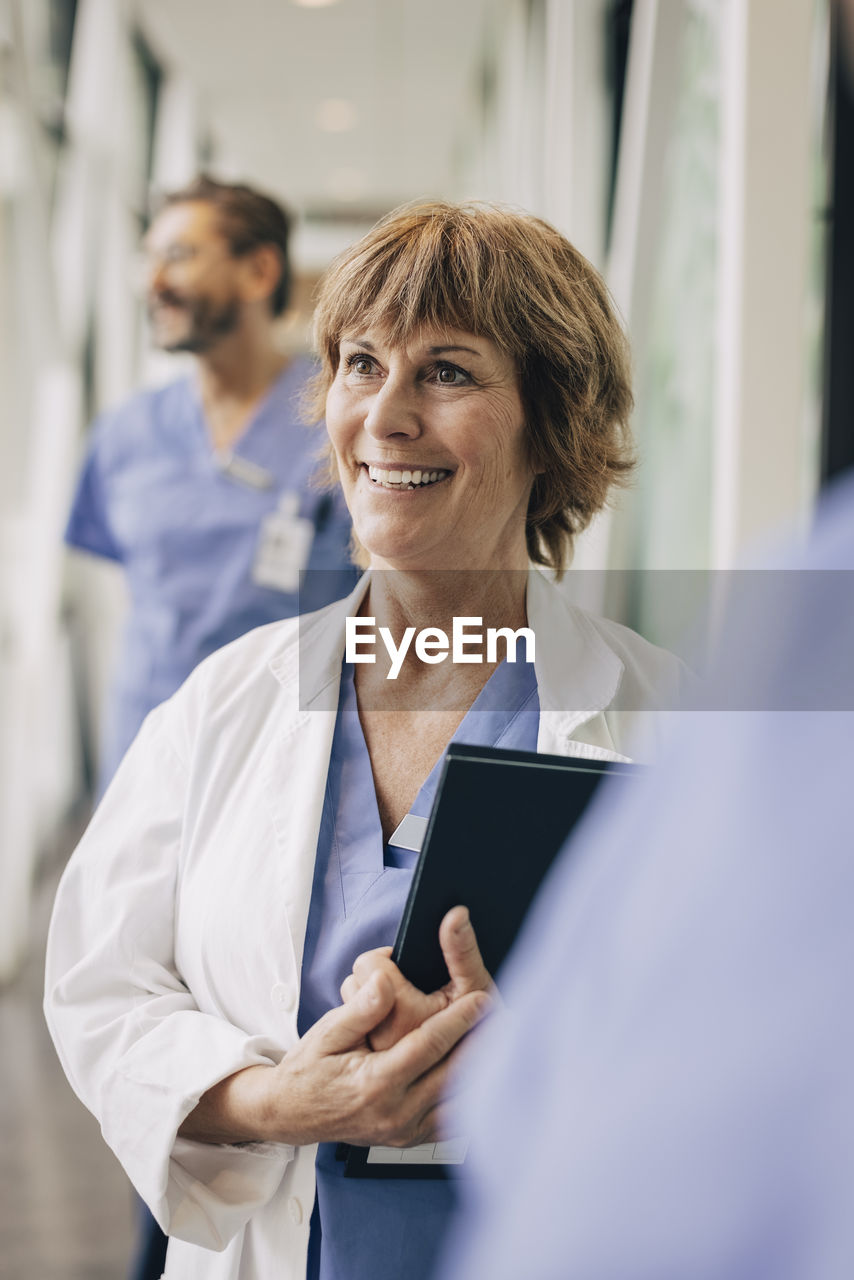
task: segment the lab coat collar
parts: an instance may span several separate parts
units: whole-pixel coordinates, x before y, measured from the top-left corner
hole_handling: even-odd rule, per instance
[[[571,751],[568,746],[582,727],[592,721],[613,703],[624,673],[623,661],[610,647],[584,611],[571,603],[564,594],[539,571],[532,569],[529,574],[527,597],[528,622],[536,637],[535,668],[541,712],[538,751],[559,754],[577,754],[577,742]],[[597,727],[594,755],[603,747],[608,756],[613,753],[613,745],[606,727],[600,723]]]
[[[282,648],[270,661],[270,669],[282,686],[288,690],[298,683],[300,707],[304,709],[333,709],[337,706],[341,669],[345,647],[345,619],[357,614],[369,585],[370,572],[361,577],[350,595],[316,612],[300,617]]]
[[[527,619],[536,636],[535,670],[543,723],[538,750],[562,753],[581,726],[594,719],[614,701],[624,672],[623,663],[580,607],[576,607],[541,572],[531,569],[527,580]],[[357,613],[370,583],[370,572],[364,574],[348,597],[301,619],[269,666],[283,687],[289,688],[298,682],[300,706],[305,710],[336,708],[345,641],[345,619]]]

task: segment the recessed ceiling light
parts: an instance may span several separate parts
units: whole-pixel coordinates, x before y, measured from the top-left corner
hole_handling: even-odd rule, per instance
[[[338,2],[336,0],[291,0],[294,4],[300,7],[316,8],[326,7]]]
[[[319,104],[316,114],[316,125],[322,130],[332,132],[343,132],[352,129],[356,122],[356,107],[351,101],[343,99],[326,99]]]

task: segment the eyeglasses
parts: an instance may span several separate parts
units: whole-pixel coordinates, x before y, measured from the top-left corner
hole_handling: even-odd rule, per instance
[[[200,251],[199,246],[179,242],[165,246],[162,250],[155,251],[148,249],[143,249],[140,256],[149,270],[162,266],[180,265],[189,261],[198,256]]]
[[[199,256],[200,247],[188,244],[176,243],[157,251],[143,249],[134,254],[129,265],[129,279],[135,292],[144,293],[154,272],[162,269],[186,264]]]

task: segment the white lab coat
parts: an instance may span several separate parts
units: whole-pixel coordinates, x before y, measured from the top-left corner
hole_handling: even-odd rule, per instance
[[[336,714],[346,615],[359,608],[364,582],[350,598],[312,615],[259,628],[207,659],[172,699],[149,716],[70,862],[57,895],[48,947],[45,1013],[73,1089],[100,1120],[104,1136],[170,1239],[166,1276],[194,1280],[303,1280],[314,1189],[315,1146],[294,1149],[282,1144],[207,1145],[176,1137],[179,1126],[208,1087],[247,1065],[278,1062],[297,1039],[299,976],[326,778]],[[684,677],[680,662],[626,629],[578,610],[538,572],[531,572],[527,615],[537,637],[536,672],[541,710],[538,750],[603,759],[624,757],[643,696],[674,689]],[[612,707],[619,687],[624,711]]]

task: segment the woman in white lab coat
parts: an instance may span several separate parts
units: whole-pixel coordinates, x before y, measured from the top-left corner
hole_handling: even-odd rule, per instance
[[[409,1148],[441,1138],[441,1096],[460,1041],[489,1008],[488,983],[464,909],[447,916],[440,936],[453,980],[445,991],[419,998],[375,949],[393,940],[414,859],[395,839],[402,818],[429,811],[439,761],[450,739],[607,759],[624,758],[637,709],[656,696],[670,700],[682,676],[677,661],[626,629],[580,611],[530,563],[561,571],[573,539],[630,466],[625,427],[631,403],[625,343],[599,276],[562,236],[539,220],[489,207],[427,205],[393,214],[335,263],[320,294],[316,326],[322,365],[315,392],[325,410],[332,466],[370,572],[349,599],[311,616],[259,629],[214,655],[146,722],[69,865],[58,894],[49,946],[46,1009],[66,1073],[170,1239],[166,1276],[212,1280],[390,1280],[426,1277],[452,1205],[451,1185],[433,1180],[345,1179],[335,1155],[337,1142]],[[534,662],[436,658],[459,618],[480,619],[479,630],[530,628],[536,639]],[[345,661],[346,618],[377,639],[360,650],[377,661]],[[339,991],[358,956],[357,977]]]

